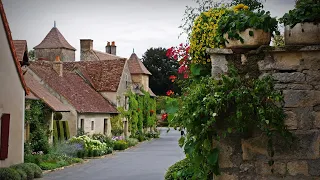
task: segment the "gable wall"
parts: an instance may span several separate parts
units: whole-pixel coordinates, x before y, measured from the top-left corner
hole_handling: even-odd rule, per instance
[[[20,80],[11,52],[10,47],[8,43],[7,37],[2,22],[0,22],[0,41],[1,45],[0,52],[0,80],[1,84],[0,93],[0,117],[2,113],[9,113],[11,117],[10,120],[9,141],[8,158],[5,160],[0,160],[0,167],[5,167],[9,166],[13,164],[22,163],[24,156],[24,121],[25,93]]]

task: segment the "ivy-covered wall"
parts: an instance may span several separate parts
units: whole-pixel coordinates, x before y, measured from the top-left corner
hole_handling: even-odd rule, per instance
[[[126,111],[122,108],[119,109],[121,113],[122,116],[128,119],[129,123],[129,131],[133,137],[139,133],[143,133],[145,128],[154,128],[156,125],[157,120],[156,115],[156,100],[153,98],[151,98],[149,93],[142,90],[143,94],[145,95],[139,95],[135,94],[130,91],[127,94],[127,95],[129,99],[129,109]]]
[[[206,51],[211,55],[212,65],[212,74],[214,78],[219,78],[221,74],[228,73],[228,65],[233,64],[245,77],[271,75],[275,81],[275,88],[282,92],[284,99],[282,103],[277,105],[283,108],[287,116],[284,123],[293,135],[293,140],[290,146],[281,138],[273,138],[273,148],[274,152],[271,155],[268,150],[268,140],[263,134],[257,133],[252,137],[248,139],[242,139],[239,137],[232,137],[220,142],[220,150],[219,163],[222,173],[221,179],[294,179],[317,179],[320,175],[320,115],[319,111],[320,99],[320,46],[291,46],[289,47],[277,48],[263,47],[257,50],[242,52],[234,52],[229,49],[210,49]],[[270,156],[274,159],[270,162]]]

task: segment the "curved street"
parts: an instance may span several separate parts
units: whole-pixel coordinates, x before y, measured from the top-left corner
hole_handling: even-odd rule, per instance
[[[169,133],[166,132],[167,128],[161,128],[161,136],[159,139],[155,139],[151,141],[147,141],[137,146],[122,152],[115,152],[114,154],[101,159],[94,159],[84,164],[78,165],[53,172],[44,175],[44,180],[54,180],[58,179],[69,180],[163,180],[167,168],[179,160],[184,158],[184,154],[182,150],[178,145],[178,140],[180,137],[180,132],[172,129]]]

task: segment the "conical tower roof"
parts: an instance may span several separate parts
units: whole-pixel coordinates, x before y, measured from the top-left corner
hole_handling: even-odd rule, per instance
[[[52,49],[63,48],[76,51],[76,49],[70,45],[64,37],[56,27],[53,27],[44,39],[40,44],[34,47],[34,49]]]
[[[147,69],[135,53],[132,53],[129,59],[128,58],[128,63],[129,69],[131,74],[141,74],[152,75]]]

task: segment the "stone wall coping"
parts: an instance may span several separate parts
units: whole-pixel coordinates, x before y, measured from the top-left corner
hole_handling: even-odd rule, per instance
[[[320,51],[320,45],[288,45],[281,47],[266,46],[264,45],[265,46],[260,46],[260,47],[254,50],[246,49],[230,49],[222,48],[224,49],[216,48],[207,48],[206,51],[209,54],[219,54],[223,55],[236,54],[244,54],[245,50],[247,54],[257,54],[263,52],[276,52],[299,52],[316,51]]]

